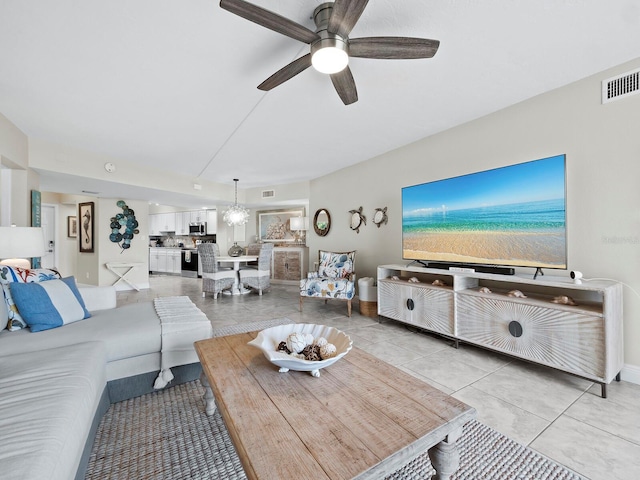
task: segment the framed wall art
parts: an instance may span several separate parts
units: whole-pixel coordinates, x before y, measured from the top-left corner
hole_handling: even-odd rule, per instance
[[[267,211],[257,211],[257,229],[258,237],[261,242],[274,242],[278,243],[285,242],[296,242],[296,232],[291,230],[290,219],[294,217],[304,217],[304,207],[298,208]]]
[[[79,251],[82,253],[94,253],[94,202],[79,203],[78,220],[79,218]]]
[[[78,232],[77,231],[77,217],[75,216],[67,216],[67,236],[71,238],[73,238],[77,237]]]

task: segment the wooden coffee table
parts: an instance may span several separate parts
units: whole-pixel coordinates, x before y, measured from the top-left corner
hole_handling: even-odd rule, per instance
[[[458,468],[459,458],[456,443],[464,424],[476,416],[473,408],[355,347],[344,357],[334,364],[322,370],[318,379],[305,372],[290,371],[282,374],[257,348],[247,345],[258,333],[251,332],[195,342],[195,347],[203,367],[203,382],[209,384],[248,478],[261,480],[290,478],[315,480],[326,479],[382,479],[428,449],[432,464],[438,473],[434,478],[445,480]],[[216,407],[207,409],[210,415]]]

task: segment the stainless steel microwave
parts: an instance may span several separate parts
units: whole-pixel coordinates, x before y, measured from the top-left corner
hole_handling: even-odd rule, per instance
[[[189,226],[189,234],[192,235],[206,235],[206,222],[198,222],[196,223],[190,223]]]

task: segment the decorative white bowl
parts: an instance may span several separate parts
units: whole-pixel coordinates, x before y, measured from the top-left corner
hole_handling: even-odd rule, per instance
[[[331,365],[347,354],[351,350],[353,342],[347,334],[333,327],[313,324],[287,324],[264,329],[258,333],[257,337],[247,344],[260,349],[269,361],[279,367],[281,374],[290,370],[299,371],[309,371],[315,378],[320,376],[319,370]],[[314,338],[323,337],[330,343],[334,344],[336,348],[336,356],[325,360],[313,361],[295,358],[285,352],[277,350],[279,344],[287,339],[288,335],[294,332],[311,334]]]

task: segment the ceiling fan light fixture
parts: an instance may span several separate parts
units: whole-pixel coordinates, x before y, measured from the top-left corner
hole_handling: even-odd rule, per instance
[[[346,68],[349,62],[349,58],[347,50],[347,44],[341,38],[324,38],[316,42],[311,45],[311,58],[312,66],[318,71],[325,74],[332,74],[340,72]]]

